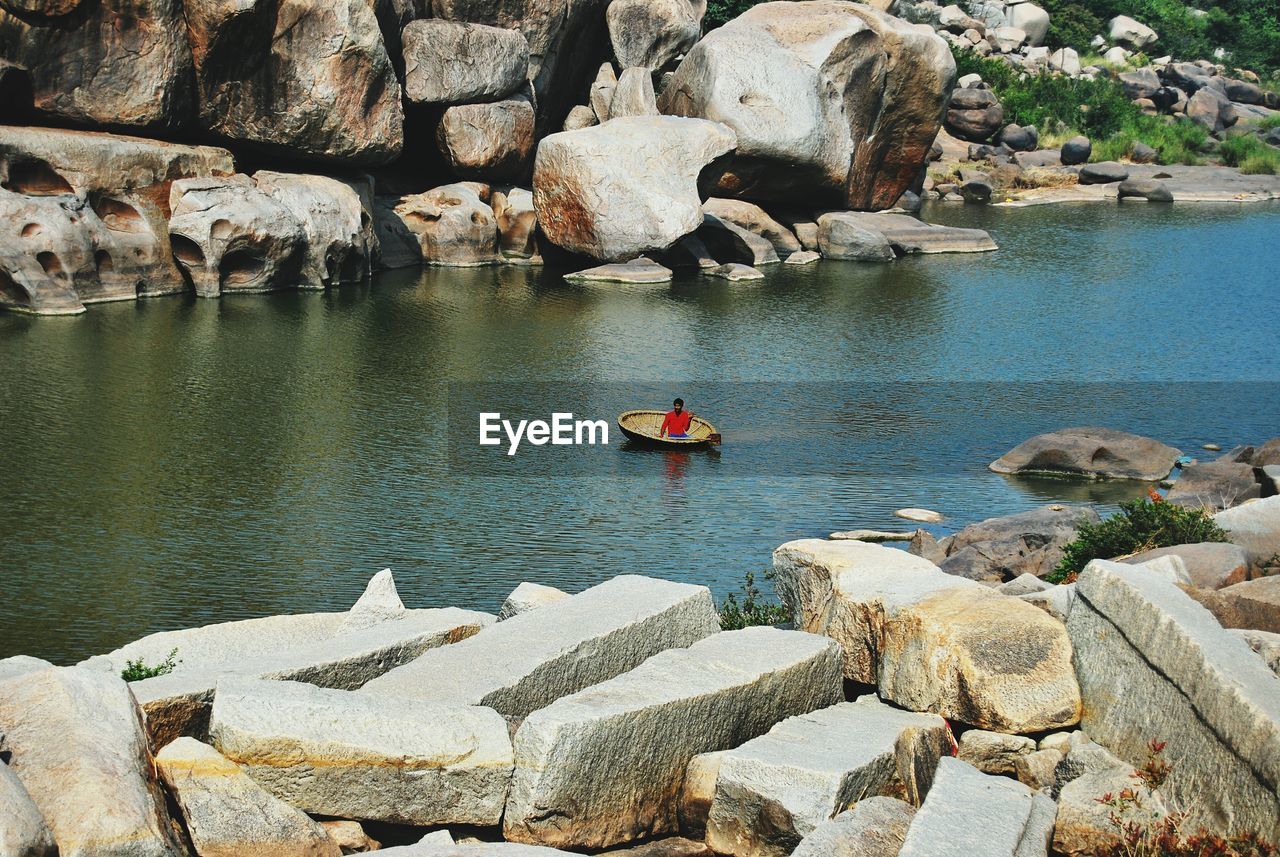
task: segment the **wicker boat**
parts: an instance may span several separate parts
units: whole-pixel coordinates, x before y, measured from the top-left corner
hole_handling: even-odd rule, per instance
[[[624,435],[629,439],[637,443],[671,449],[693,449],[721,443],[721,437],[716,428],[709,422],[695,415],[691,420],[687,438],[660,437],[659,435],[666,412],[659,410],[632,410],[622,413],[618,418],[618,425]]]

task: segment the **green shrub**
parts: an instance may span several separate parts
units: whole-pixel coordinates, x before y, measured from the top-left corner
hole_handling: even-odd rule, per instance
[[[723,630],[735,630],[755,626],[771,626],[789,621],[791,617],[789,612],[783,605],[763,600],[763,592],[756,586],[754,571],[746,573],[743,597],[740,605],[735,594],[728,595],[720,611],[720,622]],[[771,577],[771,572],[766,572],[765,577]]]
[[[1090,9],[1078,3],[1073,2],[1065,4],[1053,4],[1058,7],[1050,13],[1050,24],[1045,43],[1052,48],[1066,47],[1081,48],[1088,46],[1094,36],[1103,32],[1103,22]]]
[[[1280,126],[1280,113],[1276,113],[1265,117],[1256,122],[1254,127],[1262,131],[1268,131]]]
[[[704,33],[719,27],[761,2],[766,2],[766,0],[708,0],[707,8],[703,20]]]
[[[1219,154],[1224,164],[1237,167],[1245,174],[1280,174],[1280,150],[1270,146],[1251,133],[1243,133],[1224,140],[1219,148]]]
[[[171,673],[181,661],[176,659],[178,648],[173,648],[165,660],[154,666],[148,666],[141,657],[135,660],[127,660],[125,669],[121,673],[121,677],[127,682],[139,681]]]
[[[1162,547],[1201,542],[1226,542],[1227,535],[1204,509],[1191,509],[1161,500],[1143,499],[1120,504],[1119,513],[1096,523],[1082,522],[1076,539],[1064,546],[1062,561],[1044,579],[1051,583],[1071,582],[1093,559],[1111,559]]]

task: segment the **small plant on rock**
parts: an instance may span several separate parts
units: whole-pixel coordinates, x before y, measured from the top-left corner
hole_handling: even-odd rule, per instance
[[[745,579],[745,585],[741,604],[735,594],[729,594],[724,602],[720,612],[720,623],[723,630],[737,630],[754,626],[773,626],[790,620],[790,612],[782,605],[764,600],[763,593],[755,583],[755,572],[747,571]],[[771,572],[765,572],[766,578],[771,577]]]
[[[1143,499],[1120,504],[1120,512],[1098,523],[1082,522],[1075,539],[1064,547],[1062,560],[1044,579],[1051,583],[1072,583],[1090,561],[1127,556],[1153,549],[1191,543],[1228,541],[1227,534],[1205,510],[1188,508],[1166,502],[1156,494],[1156,499]]]
[[[125,668],[121,671],[121,677],[127,682],[139,681],[171,673],[181,661],[176,658],[178,649],[174,648],[162,662],[153,666],[147,665],[141,657],[135,660],[127,660]]]

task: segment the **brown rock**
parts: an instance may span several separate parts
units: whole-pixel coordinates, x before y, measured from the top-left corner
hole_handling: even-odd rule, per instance
[[[956,137],[973,142],[983,142],[991,138],[1002,126],[1004,119],[1004,110],[993,91],[986,89],[957,89],[953,94],[945,116],[946,130]]]
[[[640,67],[654,70],[661,69],[677,57],[686,53],[698,40],[701,34],[700,22],[706,9],[706,0],[613,0],[608,6],[606,17],[614,54],[623,68]]]
[[[427,264],[462,267],[492,264],[497,260],[498,225],[492,209],[483,202],[473,186],[467,183],[455,183],[400,199],[394,210],[396,215],[416,238],[420,248],[421,260]]]
[[[462,178],[490,180],[512,180],[527,176],[534,148],[535,115],[533,106],[525,95],[491,103],[460,105],[446,109],[436,131],[436,141],[450,167]]]
[[[426,104],[464,104],[497,100],[513,94],[526,84],[529,64],[529,45],[520,31],[475,24],[430,19],[411,22],[403,31],[405,66],[404,95],[412,102]]]
[[[1216,590],[1249,580],[1249,561],[1244,549],[1234,544],[1208,542],[1153,549],[1117,561],[1129,564],[1140,564],[1165,556],[1177,556],[1182,560],[1194,586],[1204,589]]]

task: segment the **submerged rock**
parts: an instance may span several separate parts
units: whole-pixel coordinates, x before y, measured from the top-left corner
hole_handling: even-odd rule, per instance
[[[705,180],[713,195],[788,202],[799,198],[811,203],[870,210],[890,208],[916,179],[940,125],[956,68],[943,39],[870,7],[830,0],[799,3],[775,2],[758,5],[705,36],[690,50],[659,99],[664,113],[713,119],[726,124],[738,135],[738,150]]]
[[[704,272],[706,275],[735,282],[739,281],[760,280],[765,278],[764,274],[755,268],[748,265],[737,263],[729,263],[706,269]]]
[[[534,202],[541,228],[552,242],[567,250],[605,261],[620,261],[667,248],[702,225],[703,216],[697,189],[698,172],[709,162],[734,148],[734,136],[724,125],[700,120],[656,115],[652,117],[626,117],[585,129],[549,135],[539,143],[534,167]]]
[[[673,278],[673,271],[645,257],[641,257],[629,262],[608,264],[564,275],[564,279],[571,282],[659,283],[670,282]]]
[[[1020,444],[989,465],[989,469],[998,473],[1014,474],[1018,473],[1059,475],[1089,478],[1106,478],[1157,481],[1168,475],[1180,455],[1180,451],[1152,439],[1129,433],[1105,428],[1069,428],[1038,435]]]
[[[690,760],[697,754],[731,748],[765,732],[784,718],[835,704],[842,698],[838,646],[829,639],[765,627],[715,634],[686,648],[661,652],[630,672],[561,699],[527,716],[515,736],[516,770],[503,822],[506,839],[564,847],[599,848],[676,831],[680,779]],[[554,606],[528,615],[549,614]]]

